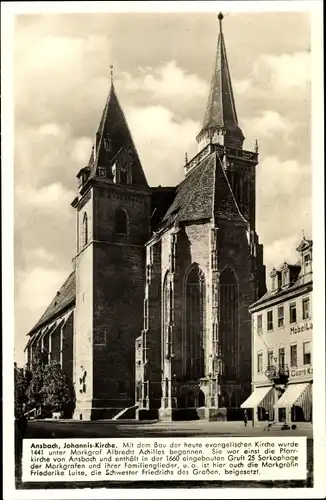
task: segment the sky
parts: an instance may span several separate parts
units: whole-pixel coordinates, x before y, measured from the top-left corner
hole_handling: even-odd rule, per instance
[[[114,65],[115,87],[150,185],[174,185],[182,180],[185,151],[190,159],[197,151],[196,136],[201,129],[214,63],[218,30],[216,15],[209,13],[168,14],[140,13],[67,14],[21,15],[16,17],[13,60],[15,116],[14,144],[15,210],[15,359],[21,365],[24,361],[23,350],[28,332],[35,324],[71,271],[75,248],[75,213],[70,204],[76,195],[76,173],[87,163],[96,131],[109,89],[110,65]],[[310,98],[311,77],[310,24],[309,13],[225,13],[223,27],[239,122],[246,139],[243,148],[253,151],[255,139],[259,142],[260,163],[257,167],[257,231],[264,246],[264,260],[268,271],[286,260],[293,263],[298,259],[295,250],[302,237],[302,231],[311,238],[312,211],[311,205]]]

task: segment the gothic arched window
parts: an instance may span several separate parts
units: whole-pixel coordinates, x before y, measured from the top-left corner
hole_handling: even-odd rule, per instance
[[[238,306],[239,300],[238,283],[233,271],[229,268],[227,268],[220,274],[220,331],[221,347],[223,367],[223,374],[228,379],[235,379],[237,374],[238,368]]]
[[[162,351],[164,354],[164,356],[168,356],[169,352],[169,345],[170,341],[169,336],[169,329],[170,307],[170,298],[168,282],[168,274],[166,274],[163,284],[163,290],[162,313],[162,341],[163,339]]]
[[[120,208],[116,210],[115,215],[115,231],[116,235],[126,236],[128,233],[128,216],[126,210]]]
[[[85,212],[83,217],[82,226],[82,247],[86,246],[88,242],[88,218],[86,212]]]
[[[185,278],[183,304],[184,311],[183,346],[183,374],[189,380],[196,380],[204,376],[205,372],[204,349],[206,321],[205,309],[206,305],[205,280],[204,275],[196,263],[188,271]]]

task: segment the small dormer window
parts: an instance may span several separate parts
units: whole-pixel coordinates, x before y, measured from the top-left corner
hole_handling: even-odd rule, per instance
[[[278,288],[278,276],[276,271],[275,268],[273,268],[270,274],[271,282],[271,289],[272,291],[276,291]]]
[[[289,269],[285,270],[284,269],[282,276],[282,286],[285,286],[289,284]]]
[[[106,175],[106,168],[104,167],[99,167],[99,171],[98,169],[99,175],[101,177],[105,177]]]
[[[105,137],[104,138],[104,147],[107,152],[111,152],[112,150],[112,139],[107,136]]]
[[[304,273],[307,274],[311,272],[312,268],[312,259],[311,252],[309,251],[303,255],[303,261]]]
[[[290,275],[289,268],[287,264],[288,263],[284,263],[284,264],[282,267],[282,277],[281,286],[284,287],[288,285],[289,285],[290,281]]]

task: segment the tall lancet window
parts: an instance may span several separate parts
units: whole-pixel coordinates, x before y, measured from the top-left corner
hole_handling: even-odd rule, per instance
[[[183,375],[189,380],[196,380],[204,376],[205,372],[204,354],[205,332],[206,323],[205,304],[206,293],[205,292],[205,280],[204,275],[197,264],[191,266],[187,273],[185,278],[183,303],[184,313],[184,321],[182,349],[183,357]]]
[[[238,362],[238,307],[239,299],[238,282],[233,272],[230,268],[226,268],[220,275],[220,331],[221,347],[223,367],[223,374],[226,379],[233,379],[237,376]]]
[[[163,289],[162,316],[162,350],[164,353],[165,357],[168,357],[170,350],[170,343],[171,343],[169,327],[170,321],[170,298],[169,289],[168,274],[166,274],[163,285]]]
[[[83,216],[82,226],[81,243],[82,248],[88,244],[88,218],[86,212],[85,212]]]

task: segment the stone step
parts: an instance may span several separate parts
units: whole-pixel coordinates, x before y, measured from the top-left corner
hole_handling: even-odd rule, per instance
[[[138,408],[139,408],[139,403],[136,403],[136,404],[130,407],[125,408],[112,418],[112,420],[124,419],[128,419],[128,413],[129,414],[133,414],[133,416]],[[131,417],[130,416],[129,418],[135,418],[135,416]]]

